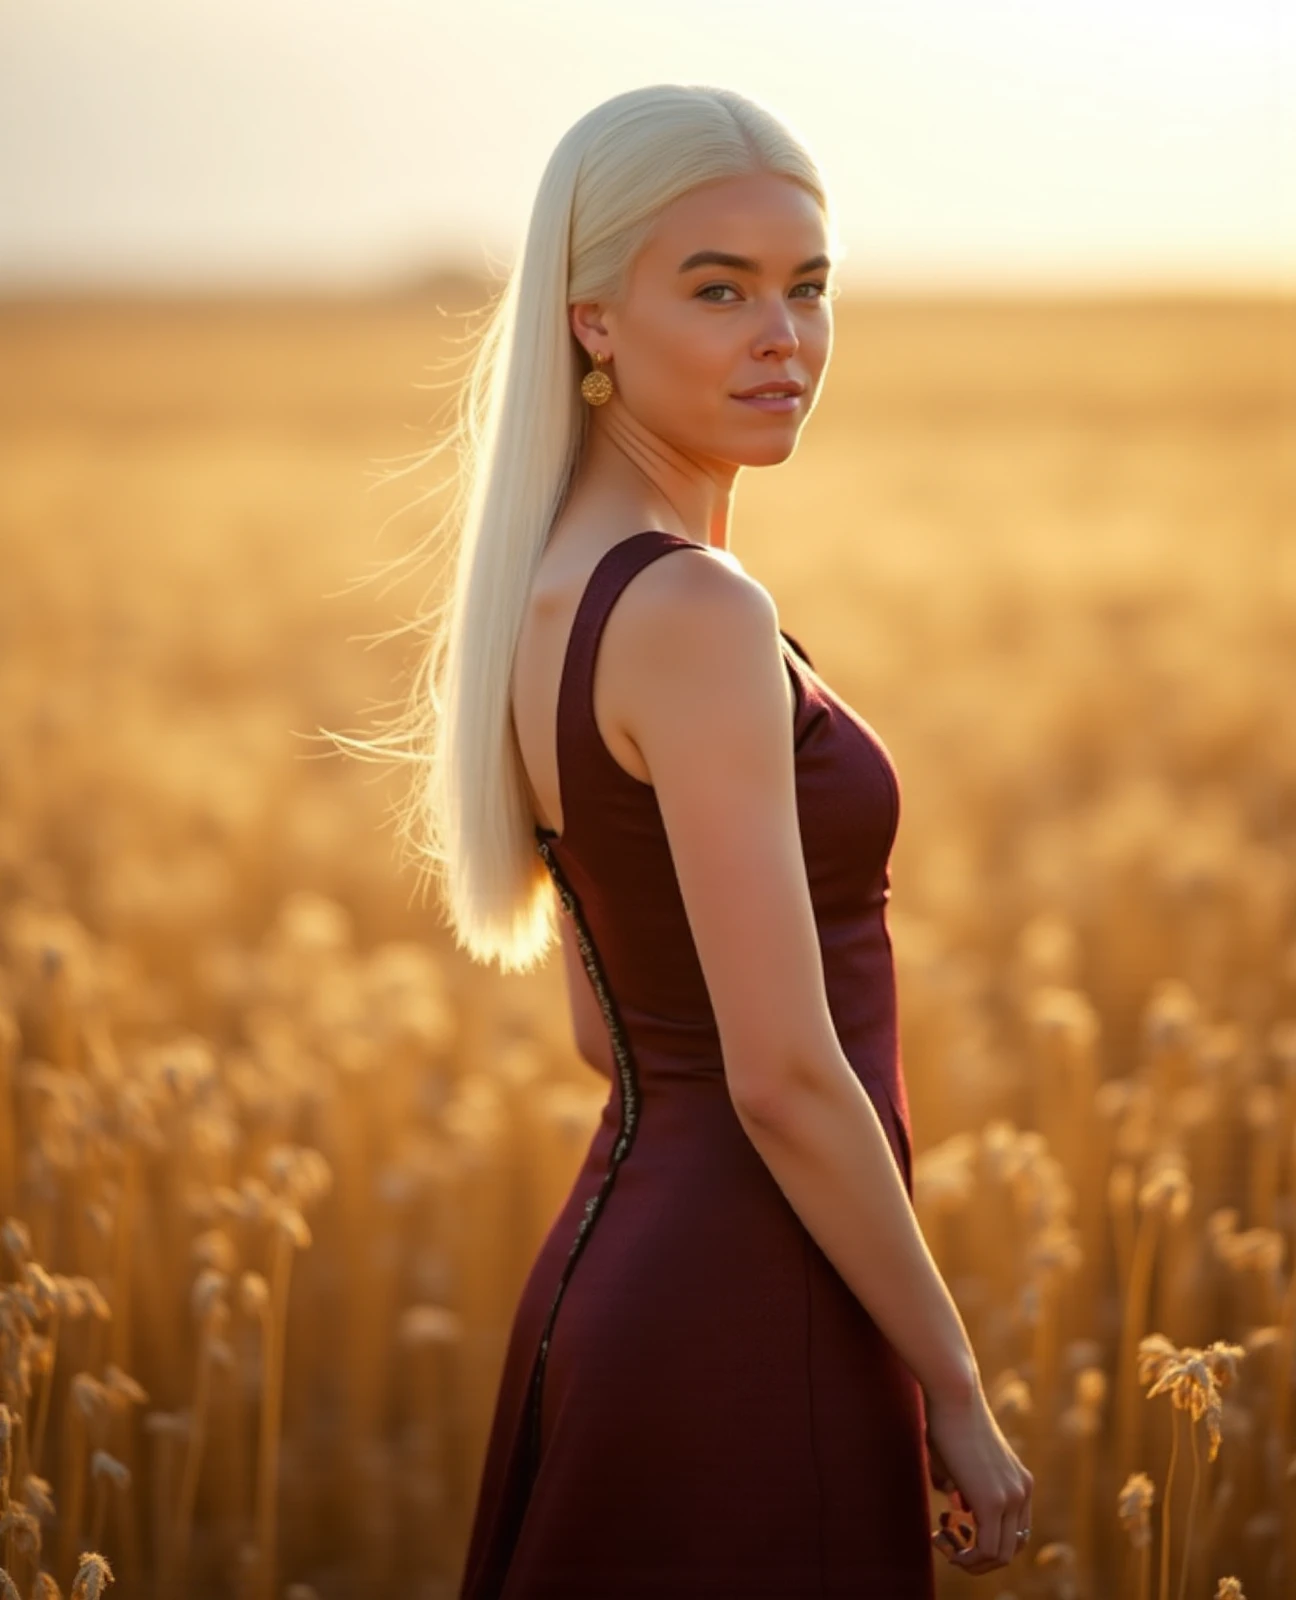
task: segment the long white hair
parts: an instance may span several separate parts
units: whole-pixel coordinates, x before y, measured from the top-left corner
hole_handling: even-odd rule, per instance
[[[556,899],[536,842],[511,709],[511,680],[516,646],[536,569],[581,457],[590,415],[578,387],[591,362],[569,326],[570,305],[621,297],[632,262],[664,207],[700,184],[762,171],[802,184],[831,222],[824,182],[804,144],[770,111],[732,90],[669,83],[637,88],[612,97],[583,115],[558,142],[541,176],[520,258],[488,312],[460,395],[453,435],[418,457],[417,467],[448,446],[458,447],[457,485],[450,509],[430,534],[435,540],[450,523],[452,571],[439,605],[414,623],[428,640],[407,708],[389,730],[374,740],[337,739],[365,756],[383,754],[411,762],[415,778],[398,821],[425,883],[432,873],[455,942],[475,960],[506,972],[530,970],[545,957],[556,935]]]

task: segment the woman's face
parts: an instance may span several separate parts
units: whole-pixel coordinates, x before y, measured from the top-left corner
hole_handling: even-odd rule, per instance
[[[812,195],[791,180],[767,173],[700,185],[665,208],[632,266],[623,301],[573,308],[587,348],[609,354],[615,396],[600,412],[622,406],[639,426],[695,459],[745,465],[773,464],[787,459],[813,406],[831,350],[832,331],[825,219]],[[791,379],[804,390],[781,410],[735,398],[742,391]]]

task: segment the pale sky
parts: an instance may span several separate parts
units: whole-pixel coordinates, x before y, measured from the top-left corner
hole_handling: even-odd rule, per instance
[[[826,173],[847,248],[843,283],[882,286],[1296,288],[1296,27],[1291,0],[666,0],[198,0],[0,0],[0,293],[56,288],[368,287],[449,262],[496,270],[516,259],[541,171],[560,135],[593,104],[634,85],[672,81],[730,86],[770,106],[802,136]]]

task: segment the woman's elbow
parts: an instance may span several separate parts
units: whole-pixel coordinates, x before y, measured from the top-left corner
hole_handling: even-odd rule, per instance
[[[799,1102],[801,1092],[808,1086],[819,1088],[831,1077],[835,1063],[829,1056],[789,1050],[774,1054],[749,1050],[734,1059],[742,1061],[740,1066],[728,1066],[726,1076],[731,1100],[741,1120],[755,1124],[779,1125]]]

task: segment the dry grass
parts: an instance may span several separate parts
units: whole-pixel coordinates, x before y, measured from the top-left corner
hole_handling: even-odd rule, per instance
[[[438,400],[413,388],[456,330],[430,295],[370,305],[11,306],[0,311],[0,537],[0,1223],[0,1593],[143,1596],[451,1596],[509,1319],[528,1261],[564,1194],[602,1100],[599,1082],[570,1052],[559,970],[507,981],[464,967],[393,861],[391,780],[307,742],[318,726],[358,731],[404,688],[409,642],[363,645],[417,606],[419,579],[360,589],[356,579],[413,541],[427,508],[378,528],[425,484],[371,488],[374,465],[420,445]],[[1276,1600],[1296,1586],[1296,1452],[1291,1413],[1296,1308],[1296,542],[1292,538],[1290,314],[1276,305],[845,305],[826,395],[794,462],[742,484],[738,553],[778,597],[783,622],[894,751],[904,791],[891,904],[923,1226],[971,1329],[1002,1425],[1036,1475],[1033,1550],[1002,1577],[1003,1595]]]

